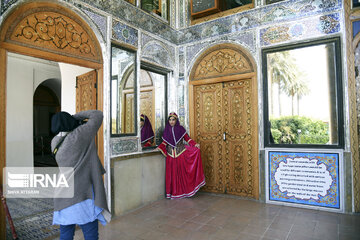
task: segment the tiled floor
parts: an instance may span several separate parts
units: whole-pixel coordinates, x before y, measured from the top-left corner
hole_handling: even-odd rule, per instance
[[[360,239],[360,215],[352,215],[331,213],[322,211],[266,204],[252,201],[200,193],[192,198],[177,200],[171,200],[163,199],[123,216],[113,219],[110,224],[104,227],[100,225],[99,230],[99,239],[144,240],[179,239],[194,239],[199,240],[206,239],[220,239],[224,240],[241,239],[253,240],[262,239],[293,239],[304,240],[317,239],[321,240],[342,239],[349,239],[353,240]],[[75,239],[83,239],[81,230],[76,232]]]

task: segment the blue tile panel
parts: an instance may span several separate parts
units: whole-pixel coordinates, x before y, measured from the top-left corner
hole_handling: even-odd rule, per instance
[[[147,45],[146,44],[142,50],[142,53],[141,58],[148,61],[164,66],[168,68],[173,68],[174,66],[174,59],[169,49],[167,49],[164,45],[157,41],[150,41]]]
[[[175,60],[175,46],[172,46],[164,42],[154,38],[146,34],[142,33],[141,37],[142,53],[142,58],[160,65],[165,66],[169,68],[174,68]]]
[[[104,39],[106,40],[107,32],[107,21],[106,17],[101,15],[97,14],[90,10],[83,9],[83,10],[90,18],[95,23],[97,27],[100,31]]]
[[[1,9],[1,14],[5,12],[11,5],[17,2],[17,0],[2,0],[1,3],[1,7],[0,5]]]
[[[318,14],[340,10],[342,6],[342,0],[316,0],[312,1],[306,0],[298,1],[300,0],[292,0],[277,4],[269,5],[265,7],[250,10],[204,23],[193,26],[183,30],[179,31],[178,43],[183,44],[208,38],[241,31],[266,25],[267,24],[274,24],[297,19],[308,16],[318,15]]]
[[[342,0],[291,0],[282,2],[278,4],[273,4],[228,16],[204,23],[200,24],[178,31],[170,27],[168,23],[156,18],[125,1],[113,0],[81,0],[79,7],[81,7],[81,1],[115,16],[134,27],[139,28],[157,35],[162,38],[174,44],[183,44],[201,40],[208,38],[246,30],[269,24],[274,24],[301,18],[308,16],[312,16],[329,13],[342,9]],[[1,11],[2,13],[13,3],[18,2],[15,0],[3,0]]]
[[[168,23],[156,18],[145,12],[139,8],[125,1],[117,0],[81,0],[84,2],[92,6],[102,10],[116,17],[133,26],[158,35],[167,40],[175,43],[177,40],[177,36],[176,31],[170,27]]]
[[[138,151],[138,140],[136,139],[131,139],[125,140],[121,139],[112,139],[111,146],[111,155],[113,156],[125,153],[136,152]]]
[[[285,202],[329,208],[340,209],[340,189],[339,160],[339,153],[321,153],[285,152],[269,151],[268,156],[269,180],[269,200],[274,201]]]
[[[112,38],[119,41],[132,45],[136,47],[138,46],[138,30],[137,30],[122,23],[116,20],[113,20],[112,34]]]
[[[208,48],[209,46],[213,45],[218,44],[221,42],[231,42],[242,45],[244,47],[250,50],[250,52],[255,53],[256,49],[256,44],[255,35],[254,31],[247,31],[249,32],[241,33],[237,33],[224,36],[214,39],[210,41],[202,42],[192,45],[188,46],[186,49],[186,65],[191,67],[193,63],[198,54],[203,50]]]
[[[336,33],[340,32],[340,16],[339,12],[334,14],[324,15],[306,19],[302,22],[296,21],[290,23],[282,24],[261,29],[260,32],[260,40],[261,46],[265,46],[291,41],[303,39],[312,37],[311,38],[324,35]]]

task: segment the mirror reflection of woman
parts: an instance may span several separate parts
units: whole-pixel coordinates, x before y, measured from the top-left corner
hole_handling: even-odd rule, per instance
[[[177,114],[173,112],[169,114],[167,125],[166,125],[163,134],[163,142],[158,147],[158,148],[166,158],[166,197],[168,198],[175,199],[189,197],[193,196],[201,187],[205,185],[205,180],[200,152],[200,145],[198,144],[188,136],[184,127],[180,125]],[[184,141],[186,141],[188,145],[185,145]]]
[[[140,117],[141,133],[141,144],[143,148],[145,147],[149,147],[153,145],[154,138],[154,134],[151,123],[150,122],[147,116],[143,114],[142,113]]]

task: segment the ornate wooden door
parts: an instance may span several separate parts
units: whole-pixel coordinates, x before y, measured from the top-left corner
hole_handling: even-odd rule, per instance
[[[93,110],[97,109],[97,74],[96,70],[92,70],[94,71],[91,71],[76,77],[76,112],[78,112],[88,110]]]
[[[194,88],[195,114],[195,140],[200,144],[206,183],[206,184],[203,188],[205,191],[222,193],[225,191],[224,184],[225,184],[223,171],[224,163],[223,132],[223,117],[222,108],[223,104],[222,95],[222,83],[214,84],[196,86]]]
[[[253,110],[252,93],[252,85],[250,79],[231,82],[227,82],[223,84],[223,122],[224,136],[225,160],[226,192],[231,194],[249,197],[257,197],[257,191],[253,191],[257,188],[257,175],[258,163],[256,143],[257,139],[254,129],[256,129],[257,120],[256,115]]]
[[[258,182],[257,177],[258,162],[257,153],[257,138],[255,129],[257,122],[256,114],[253,107],[252,88],[251,78],[243,80],[212,84],[194,86],[195,116],[195,140],[200,143],[206,182],[206,184],[203,190],[211,192],[226,193],[243,196],[257,198],[257,186]]]

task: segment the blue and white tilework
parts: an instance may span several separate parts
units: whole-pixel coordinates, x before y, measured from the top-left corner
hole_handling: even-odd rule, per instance
[[[336,33],[340,31],[341,27],[340,18],[340,13],[335,13],[333,14],[320,16],[309,18],[303,21],[299,22],[299,21],[287,23],[260,29],[260,40],[261,46],[266,46],[281,43],[308,38],[313,38],[319,36]]]
[[[158,35],[167,40],[175,43],[177,38],[176,30],[170,27],[168,23],[157,18],[152,16],[139,8],[125,1],[115,0],[80,0],[83,2],[100,9],[116,17],[133,26]]]
[[[336,11],[341,9],[342,5],[342,0],[315,0],[311,1],[307,0],[292,0],[284,2],[280,4],[273,4],[260,8],[256,8],[248,11],[242,12],[229,16],[213,20],[208,22],[195,25],[180,31],[178,35],[178,43],[183,44],[206,39],[212,37],[246,30],[269,24],[274,24],[297,19],[308,16],[313,16],[318,14]]]
[[[113,20],[112,34],[112,38],[125,43],[128,44],[132,45],[136,47],[138,46],[138,30],[137,30],[122,23],[116,20]]]
[[[102,35],[105,40],[108,38],[106,38],[107,28],[107,22],[106,17],[95,13],[94,12],[89,10],[83,9],[83,10],[96,25],[97,27],[100,31]]]
[[[1,9],[0,10],[1,10],[1,14],[5,12],[11,5],[17,2],[17,0],[2,0],[0,5]]]
[[[141,57],[143,59],[157,64],[169,68],[174,68],[174,54],[171,54],[171,50],[167,49],[164,44],[159,42],[160,41],[150,41],[144,46],[142,50]]]
[[[139,151],[138,150],[138,140],[136,139],[128,139],[126,140],[118,138],[116,139],[111,139],[111,155],[114,156],[121,154],[135,152]]]
[[[209,41],[197,43],[197,44],[187,46],[186,49],[186,64],[189,68],[198,56],[201,51],[203,51],[213,45],[225,42],[229,42],[237,44],[239,44],[247,49],[254,54],[255,54],[256,49],[255,32],[253,31],[248,31],[248,32],[232,34],[220,37],[220,38],[213,39]]]

